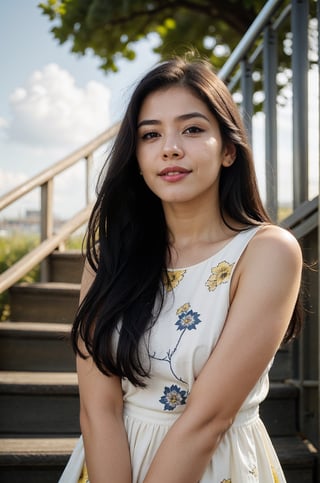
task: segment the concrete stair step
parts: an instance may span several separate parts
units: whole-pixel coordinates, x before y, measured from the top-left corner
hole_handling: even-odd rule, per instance
[[[15,437],[22,433],[29,436],[74,436],[79,434],[79,403],[77,379],[76,373],[38,372],[16,372],[2,371],[0,375],[0,396],[1,420],[0,433],[1,437]]]
[[[289,384],[277,382],[271,382],[268,397],[260,406],[260,415],[268,431],[271,436],[288,436],[296,434],[297,422],[297,408],[298,392],[297,388]]]
[[[84,262],[84,258],[80,250],[69,250],[64,252],[58,251],[53,252],[50,256],[49,259],[50,281],[55,282],[80,283],[81,279]]]
[[[76,443],[77,438],[10,438],[8,439],[0,439],[0,479],[1,483],[56,483]],[[283,437],[273,438],[273,443],[279,456],[288,483],[315,483],[315,454],[313,448],[297,436],[293,437]]]
[[[80,288],[80,284],[73,283],[53,282],[48,283],[22,283],[14,285],[10,290],[11,318],[12,321],[38,322],[61,323],[72,323],[78,306]]]
[[[72,350],[69,337],[71,326],[68,324],[44,323],[36,322],[2,322],[0,325],[0,370],[5,371],[38,371],[59,372],[57,371],[70,372],[75,371],[75,357]]]
[[[76,443],[77,438],[10,438],[0,439],[0,479],[1,483],[57,483],[60,476]]]
[[[286,477],[287,483],[314,483],[317,481],[316,476],[316,465],[317,451],[308,441],[301,439],[297,434],[296,436],[284,437],[277,437],[273,438],[273,443],[279,458]]]
[[[271,381],[283,381],[292,377],[292,345],[288,345],[279,349],[275,357],[274,362],[271,368],[269,376]]]
[[[19,434],[21,430],[20,423],[22,423],[26,433],[31,434],[58,434],[60,430],[64,434],[77,433],[79,429],[78,418],[78,407],[79,409],[77,378],[74,372],[28,372],[2,371],[0,375],[0,399],[3,409],[4,423],[0,429],[0,434]],[[298,392],[296,388],[288,384],[271,383],[268,398],[261,404],[260,413],[270,435],[275,436],[288,436],[296,434],[296,408]]]
[[[79,408],[77,378],[75,373],[64,372],[16,372],[2,371],[0,375],[0,399],[3,409],[4,423],[0,431],[4,434],[18,434],[21,430],[20,423],[23,423],[25,433],[32,434],[56,434],[60,432],[67,434],[79,432],[78,413]],[[289,436],[296,434],[296,415],[295,411],[297,398],[297,389],[289,384],[271,383],[267,400],[261,405],[260,414],[271,436]]]

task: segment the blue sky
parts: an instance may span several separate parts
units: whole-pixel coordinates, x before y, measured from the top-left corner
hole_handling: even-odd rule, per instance
[[[50,32],[51,25],[48,18],[42,15],[41,11],[37,6],[40,0],[1,0],[0,29],[1,47],[0,54],[0,62],[2,66],[0,97],[0,195],[15,187],[25,180],[71,152],[121,118],[124,109],[132,87],[138,78],[157,61],[157,56],[151,52],[151,41],[147,40],[140,43],[137,50],[138,56],[134,62],[120,61],[120,71],[116,74],[106,74],[99,69],[99,59],[90,54],[80,57],[70,53],[70,45],[59,45]],[[25,198],[19,213],[37,203],[36,194]],[[60,204],[65,206],[65,201],[60,198]]]
[[[37,6],[40,0],[1,0],[0,29],[1,48],[0,52],[1,78],[0,101],[0,196],[73,151],[120,119],[134,84],[157,60],[157,56],[151,53],[155,38],[143,40],[137,47],[137,59],[133,62],[121,61],[118,74],[105,74],[99,68],[99,59],[89,54],[82,58],[70,53],[70,45],[59,45],[50,32],[51,24]],[[291,107],[289,103],[286,108],[281,110],[278,141],[279,157],[279,191],[281,200],[287,202],[291,197],[290,189],[292,172],[291,165],[292,156],[290,123]],[[62,217],[68,217],[80,208],[83,200],[75,187],[81,186],[83,175],[79,169],[71,170],[56,181],[54,202],[56,213]],[[254,118],[254,141],[253,146],[260,189],[264,197],[264,119],[261,113]],[[311,110],[310,155],[311,164],[310,171],[311,198],[318,192],[318,122],[316,110]],[[21,203],[16,203],[11,210],[5,210],[0,214],[0,218],[23,213],[28,209],[39,209],[39,193],[35,192],[24,198]],[[310,102],[314,102],[318,86],[317,73],[310,75]],[[103,160],[103,155],[97,161],[97,173]]]
[[[135,62],[121,61],[121,72],[117,74],[106,74],[99,69],[99,59],[90,54],[83,56],[79,56],[70,53],[70,44],[59,45],[50,32],[52,25],[47,17],[43,15],[38,7],[39,0],[2,0],[0,22],[2,48],[0,52],[1,65],[6,67],[2,76],[0,98],[1,113],[10,114],[8,99],[14,88],[21,86],[35,69],[42,69],[46,64],[57,63],[61,68],[69,71],[75,79],[77,84],[82,87],[91,80],[95,80],[118,92],[128,87],[132,81],[156,61],[157,56],[150,52],[149,42],[142,43],[138,50],[140,54]],[[114,108],[121,95],[115,95]]]

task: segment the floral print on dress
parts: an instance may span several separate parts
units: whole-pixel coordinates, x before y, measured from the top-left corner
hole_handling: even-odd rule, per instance
[[[81,474],[79,478],[78,483],[90,483],[87,470],[86,463],[84,463]]]
[[[158,361],[162,361],[168,363],[170,371],[174,378],[178,381],[187,385],[187,382],[175,372],[173,365],[173,358],[177,351],[184,335],[188,331],[197,330],[197,325],[201,323],[200,314],[192,310],[190,303],[185,303],[177,309],[176,314],[179,318],[175,323],[180,334],[174,347],[167,350],[164,356],[157,355],[156,351],[148,354],[150,358]],[[160,398],[159,402],[164,405],[164,410],[174,410],[177,406],[185,404],[188,394],[188,390],[182,390],[178,385],[173,385],[170,387],[165,386],[164,391],[164,395]]]
[[[178,406],[186,404],[187,396],[187,391],[183,390],[179,387],[178,386],[173,384],[171,387],[167,387],[167,385],[164,389],[164,395],[159,399],[160,403],[164,405],[164,410],[172,411],[173,410]]]
[[[249,474],[255,477],[256,478],[258,478],[258,471],[256,466],[254,466],[249,470]]]
[[[279,481],[280,481],[276,472],[273,466],[271,466],[272,473],[274,481],[274,483],[279,483]]]
[[[202,321],[199,319],[199,315],[198,313],[193,311],[194,310],[187,310],[189,311],[181,312],[178,316],[178,321],[174,324],[178,326],[178,330],[184,331],[184,330],[188,329],[189,331],[197,328],[196,326]]]
[[[231,480],[232,479],[224,479],[219,483],[232,483]]]
[[[222,261],[216,266],[212,268],[211,269],[211,274],[205,284],[207,287],[209,291],[214,291],[219,285],[229,282],[234,264],[234,263],[230,264],[226,261]]]
[[[168,292],[172,291],[173,289],[177,287],[183,278],[186,272],[186,270],[169,270],[171,271],[167,271],[167,273],[165,277],[163,277],[163,283],[166,290]]]

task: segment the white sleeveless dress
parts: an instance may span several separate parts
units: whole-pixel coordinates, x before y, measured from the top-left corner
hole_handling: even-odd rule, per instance
[[[127,380],[122,381],[124,404],[124,420],[130,448],[132,469],[132,483],[142,483],[154,456],[168,430],[183,411],[193,383],[212,352],[222,330],[228,312],[230,282],[236,265],[247,245],[260,227],[254,227],[238,234],[217,253],[205,260],[193,266],[168,271],[172,286],[167,288],[166,299],[159,318],[149,333],[145,357],[151,368],[150,378],[145,389],[135,387]],[[244,402],[232,425],[223,437],[199,483],[285,483],[285,478],[269,437],[263,424],[259,417],[259,405],[266,397],[269,387],[268,372],[271,366],[271,362]],[[59,483],[73,483],[89,481],[83,472],[84,454],[82,438],[80,438]]]

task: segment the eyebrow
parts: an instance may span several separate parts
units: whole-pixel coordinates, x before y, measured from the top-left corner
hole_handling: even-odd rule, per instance
[[[210,122],[208,118],[203,114],[199,112],[190,112],[192,113],[188,113],[180,115],[175,118],[175,120],[179,121],[183,121],[188,120],[194,118],[200,118],[204,119],[209,122]],[[137,128],[140,128],[141,126],[148,125],[160,125],[162,121],[157,120],[149,119],[151,120],[145,119],[138,123]]]

